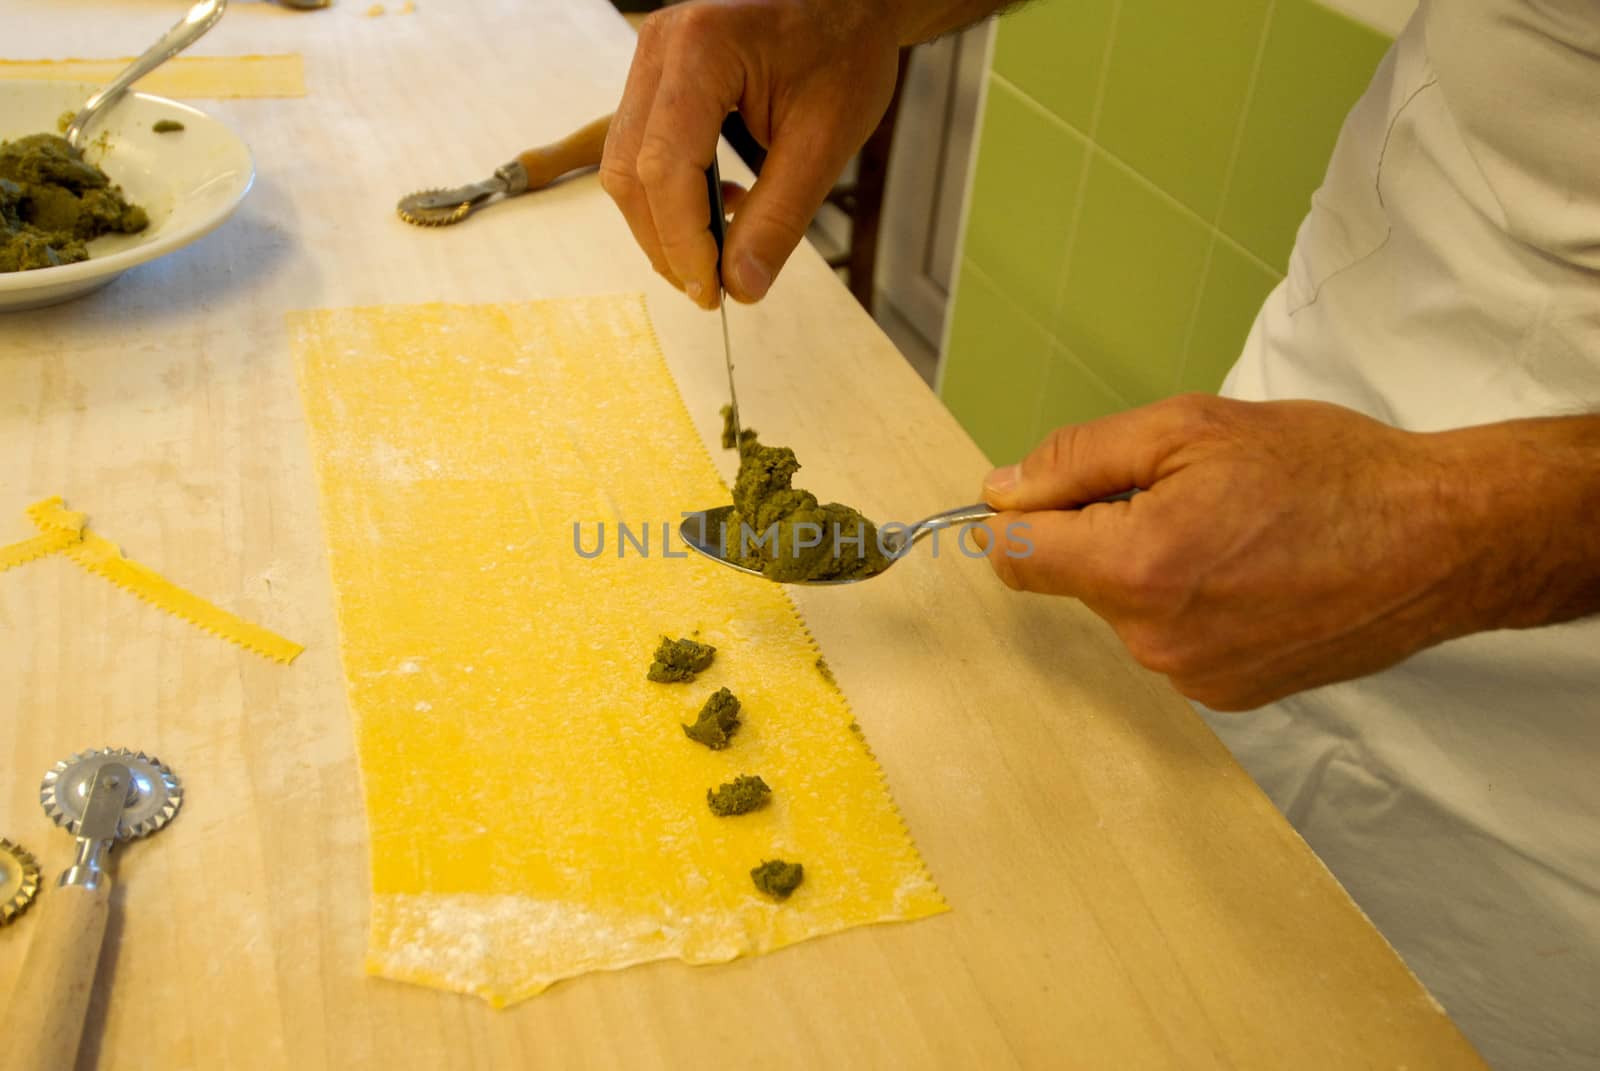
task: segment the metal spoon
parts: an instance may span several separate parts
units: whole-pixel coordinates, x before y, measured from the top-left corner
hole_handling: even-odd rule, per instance
[[[134,83],[188,47],[206,33],[223,15],[228,0],[202,0],[192,6],[185,16],[105,87],[91,97],[76,114],[65,132],[65,138],[73,148],[82,152],[86,143],[86,131],[99,115],[118,101]]]
[[[877,572],[853,578],[816,580],[774,581],[811,586],[851,584],[880,575],[907,553],[913,545],[940,530],[974,524],[996,516],[999,512],[986,503],[981,502],[934,514],[908,527],[898,527],[894,531],[880,529],[879,546],[889,563]],[[735,507],[727,505],[685,515],[679,529],[680,538],[692,549],[728,567],[747,574],[769,579],[766,575],[727,558],[727,551],[738,544],[732,539],[724,540],[724,530]],[[1139,492],[1132,490],[1094,500],[1074,508],[1081,509],[1093,504],[1126,501]]]

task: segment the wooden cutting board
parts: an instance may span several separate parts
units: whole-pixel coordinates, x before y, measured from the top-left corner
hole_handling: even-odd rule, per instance
[[[708,442],[725,392],[718,323],[656,281],[592,176],[486,212],[453,229],[417,231],[393,218],[393,199],[413,188],[475,180],[523,147],[551,139],[614,106],[634,37],[602,0],[457,0],[373,19],[359,3],[297,16],[268,5],[239,5],[205,42],[216,53],[299,52],[306,56],[306,99],[206,103],[252,146],[260,178],[236,216],[204,242],[134,271],[97,297],[0,321],[0,540],[26,536],[25,505],[58,493],[140,562],[309,648],[289,669],[221,644],[56,558],[0,576],[0,829],[60,870],[71,845],[39,812],[35,785],[51,762],[85,746],[122,745],[154,751],[181,772],[189,799],[172,828],[123,852],[115,911],[80,1067],[670,1067],[738,1060],[797,1067],[1473,1067],[1478,1059],[1335,882],[1178,695],[1129,662],[1106,627],[1075,603],[1012,594],[961,553],[914,557],[871,585],[799,592],[798,602],[883,766],[915,839],[954,911],[920,923],[857,930],[716,968],[665,963],[578,979],[504,1013],[467,998],[364,977],[367,845],[312,475],[282,317],[288,309],[429,301],[500,301],[644,290],[674,376]],[[917,517],[973,498],[988,462],[811,250],[801,250],[766,303],[731,310],[745,419],[806,461],[805,484],[880,516]],[[135,53],[171,19],[105,0],[65,8],[0,0],[10,58],[81,54],[90,24],[98,51]],[[0,995],[50,980],[17,976],[37,916],[0,931]]]

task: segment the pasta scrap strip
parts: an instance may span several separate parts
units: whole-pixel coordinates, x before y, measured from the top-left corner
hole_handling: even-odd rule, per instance
[[[118,546],[88,529],[86,514],[66,509],[62,498],[58,496],[33,504],[26,512],[41,534],[28,540],[0,548],[0,572],[55,553],[63,553],[81,567],[104,578],[150,604],[201,629],[271,660],[288,665],[302,652],[304,647],[235,615],[182,588],[147,567],[126,558]]]

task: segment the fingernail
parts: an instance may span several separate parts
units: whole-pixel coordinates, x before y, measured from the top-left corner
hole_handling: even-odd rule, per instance
[[[703,285],[697,281],[690,281],[685,288],[686,294],[694,301],[700,303],[704,290]]]
[[[1014,464],[993,470],[984,480],[984,491],[999,494],[1006,493],[1014,489],[1019,480],[1020,466]]]
[[[771,286],[772,275],[770,270],[751,253],[743,253],[739,258],[735,268],[740,288],[749,299],[754,300],[763,297]]]

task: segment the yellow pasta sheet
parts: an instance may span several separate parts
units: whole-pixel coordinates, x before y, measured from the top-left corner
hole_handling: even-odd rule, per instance
[[[917,918],[944,910],[840,691],[818,670],[819,653],[782,588],[690,556],[662,534],[685,510],[718,504],[728,495],[690,421],[657,346],[642,298],[611,297],[508,305],[383,307],[293,314],[291,328],[322,496],[350,704],[356,721],[370,831],[373,896],[368,970],[387,977],[468,992],[504,1006],[581,972],[674,957],[698,964],[729,960],[864,923]],[[695,635],[718,648],[714,666],[691,684],[653,684],[644,674],[661,635]],[[720,685],[743,700],[742,727],[727,750],[710,752],[679,729]],[[774,790],[772,805],[752,814],[720,819],[707,808],[706,791],[741,774],[759,774]],[[803,862],[806,881],[786,903],[756,891],[748,871],[771,857]],[[649,551],[616,540],[621,522]]]
[[[289,98],[306,96],[303,58],[299,53],[232,56],[181,56],[168,61],[137,84],[140,92],[183,99],[266,98]],[[23,80],[58,80],[102,84],[108,82],[128,66],[132,59],[73,59],[45,60],[0,60],[0,81]]]

